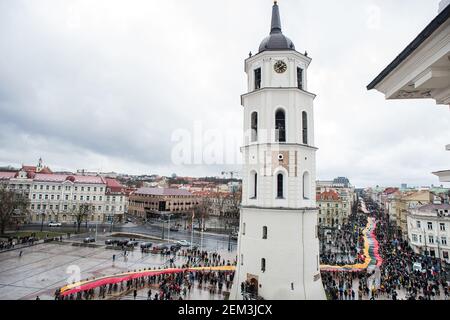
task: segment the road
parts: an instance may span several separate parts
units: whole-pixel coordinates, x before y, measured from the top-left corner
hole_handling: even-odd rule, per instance
[[[136,221],[114,226],[113,233],[119,233],[142,234],[162,239],[163,233],[165,241],[172,240],[184,240],[191,242],[192,233],[188,230],[182,228],[178,231],[169,231],[166,223],[163,231],[162,223],[158,222],[146,223]],[[206,250],[211,251],[227,251],[230,244],[231,251],[235,251],[237,246],[237,241],[232,239],[227,235],[204,232],[202,237],[200,232],[194,230],[193,243]],[[86,236],[91,236],[95,237],[96,231],[95,224],[88,224],[88,230],[83,223],[81,230],[82,233],[75,235],[75,229],[67,226],[57,227],[48,227],[48,225],[43,226],[43,231],[49,231],[66,233],[71,232],[71,240],[82,241]],[[111,236],[109,224],[99,224],[97,227],[97,243],[102,243]],[[27,230],[27,231],[36,230],[40,230],[41,224],[28,224],[21,226],[20,231]]]

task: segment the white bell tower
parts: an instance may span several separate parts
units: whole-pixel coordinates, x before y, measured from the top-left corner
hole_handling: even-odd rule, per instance
[[[245,71],[248,77],[248,93],[242,95],[241,102],[244,108],[244,144],[242,151],[244,157],[242,207],[240,217],[240,231],[238,243],[238,262],[233,290],[231,298],[242,299],[241,284],[246,283],[251,296],[266,299],[326,299],[321,280],[319,260],[319,245],[317,225],[317,210],[315,196],[315,158],[313,104],[315,95],[307,91],[307,69],[312,59],[296,51],[293,42],[282,33],[278,4],[275,2],[273,7],[271,29],[270,35],[262,41],[257,54],[245,60]]]

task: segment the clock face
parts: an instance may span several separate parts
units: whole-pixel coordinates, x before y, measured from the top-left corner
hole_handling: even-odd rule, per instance
[[[280,60],[281,61],[277,61],[274,66],[274,70],[278,73],[283,73],[287,70],[287,66],[286,63]]]

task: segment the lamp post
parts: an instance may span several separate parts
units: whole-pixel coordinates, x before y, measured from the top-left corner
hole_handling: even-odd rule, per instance
[[[43,232],[43,227],[45,216],[45,214],[44,210],[42,210],[41,215],[41,227],[40,231]]]
[[[169,212],[168,216],[169,220],[168,218],[168,238],[167,242],[170,242],[170,221],[171,215]]]

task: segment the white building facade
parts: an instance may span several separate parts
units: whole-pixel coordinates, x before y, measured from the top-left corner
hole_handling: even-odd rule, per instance
[[[106,178],[99,176],[88,176],[72,174],[56,174],[47,169],[44,174],[39,168],[42,160],[37,167],[25,166],[20,170],[15,172],[0,172],[0,180],[8,189],[23,193],[30,200],[28,211],[27,222],[36,223],[50,222],[71,223],[76,222],[76,212],[81,205],[89,205],[88,215],[83,219],[92,222],[100,222],[121,221],[127,208],[128,199],[125,192],[125,188],[114,179]]]
[[[407,215],[408,233],[408,239],[411,246],[416,253],[423,254],[427,254],[434,257],[438,257],[450,264],[449,254],[450,255],[450,204],[430,204],[409,211]]]
[[[296,51],[293,43],[282,34],[278,5],[273,5],[271,33],[260,45],[259,53],[245,60],[245,68],[248,78],[248,92],[242,96],[242,104],[244,108],[244,144],[242,151],[244,159],[242,204],[240,219],[240,231],[238,243],[238,262],[232,298],[242,300],[241,285],[252,288],[250,294],[267,299],[326,299],[320,275],[317,217],[318,210],[315,199],[315,161],[313,103],[315,95],[307,91],[307,69],[311,61],[309,57]]]

